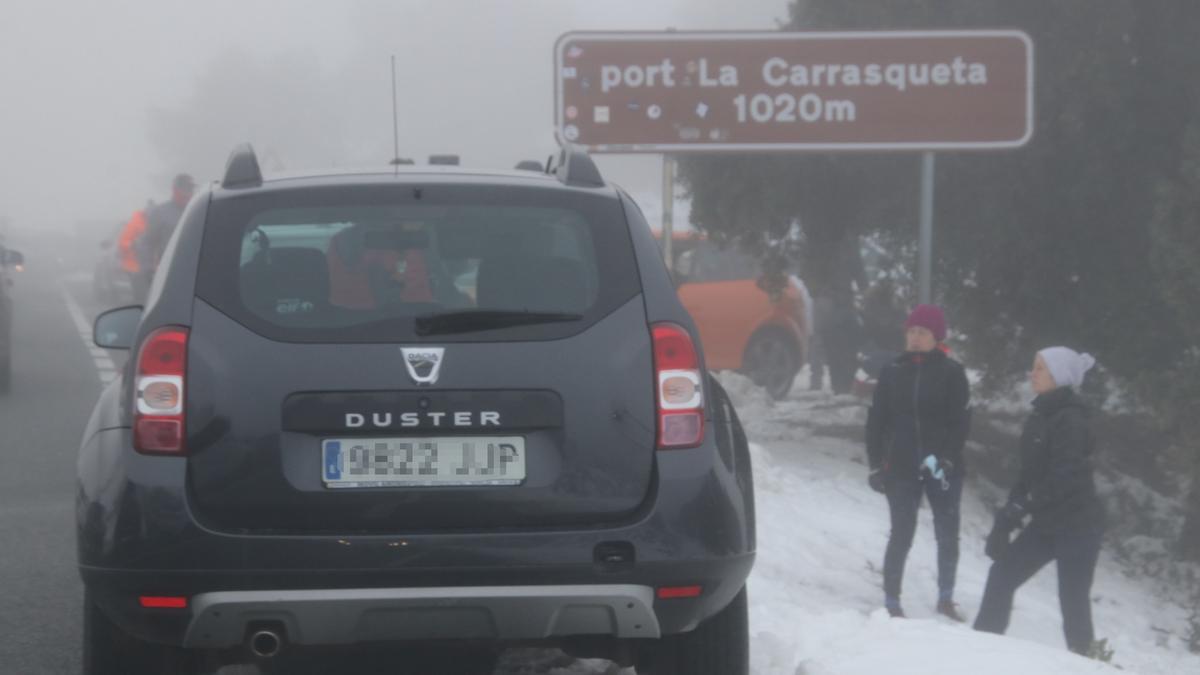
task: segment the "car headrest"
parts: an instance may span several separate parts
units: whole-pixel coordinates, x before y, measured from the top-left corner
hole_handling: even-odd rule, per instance
[[[307,313],[327,305],[330,288],[329,275],[325,253],[316,249],[296,247],[271,248],[242,269],[242,294],[257,310],[280,314]]]
[[[479,307],[485,309],[519,310],[578,313],[586,310],[591,303],[583,267],[579,261],[561,257],[507,255],[483,258],[480,263],[477,280],[477,302]]]

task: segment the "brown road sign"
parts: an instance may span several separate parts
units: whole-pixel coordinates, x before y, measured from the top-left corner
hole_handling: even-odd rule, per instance
[[[561,140],[585,146],[593,152],[688,152],[806,150],[917,150],[1014,148],[1025,144],[1033,133],[1033,47],[1028,35],[1016,30],[827,33],[756,32],[752,33],[567,33],[555,44],[556,128]]]

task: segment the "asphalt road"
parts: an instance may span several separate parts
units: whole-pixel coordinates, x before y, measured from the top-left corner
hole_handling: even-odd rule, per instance
[[[81,435],[102,384],[96,361],[85,342],[64,294],[89,290],[86,282],[70,281],[80,275],[44,245],[25,248],[28,269],[14,276],[13,392],[0,399],[0,599],[0,672],[18,674],[77,673],[79,664],[81,586],[75,568],[73,517],[75,461]],[[95,313],[95,305],[74,301],[80,313]]]
[[[64,251],[64,246],[79,244],[68,238],[15,238],[9,244],[26,253],[27,268],[15,277],[14,374],[12,393],[0,398],[0,675],[78,674],[80,661],[82,587],[75,567],[73,512],[76,456],[81,436],[97,396],[123,363],[124,353],[107,353],[90,344],[90,326],[96,314],[111,306],[93,299],[91,273],[95,258],[90,247]],[[577,674],[615,672],[615,668],[572,661],[558,653],[537,650],[506,653],[495,675]],[[314,668],[314,672],[352,675],[344,653],[337,662]],[[424,675],[438,675],[453,657],[439,654]],[[376,658],[371,673],[394,673],[391,668],[380,669]]]

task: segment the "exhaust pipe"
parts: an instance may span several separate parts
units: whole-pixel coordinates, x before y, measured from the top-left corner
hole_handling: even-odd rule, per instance
[[[250,650],[256,657],[263,658],[273,658],[281,652],[283,647],[283,640],[279,633],[273,630],[265,629],[256,632],[251,635],[248,642]]]

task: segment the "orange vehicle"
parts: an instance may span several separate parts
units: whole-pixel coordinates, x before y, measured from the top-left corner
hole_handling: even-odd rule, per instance
[[[786,398],[796,377],[806,361],[810,320],[807,291],[798,279],[791,278],[781,297],[774,301],[760,286],[761,273],[759,264],[753,257],[733,248],[722,249],[695,233],[678,233],[672,237],[675,280],[681,300],[695,321],[700,333],[708,368],[716,370],[734,370],[744,373],[776,399]]]

